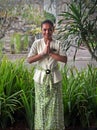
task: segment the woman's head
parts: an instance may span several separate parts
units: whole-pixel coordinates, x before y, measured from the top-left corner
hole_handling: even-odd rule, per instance
[[[44,20],[41,24],[41,30],[44,23],[45,24],[50,24],[54,29],[54,25],[52,21],[50,20]]]
[[[49,20],[46,20],[42,22],[41,25],[42,34],[45,40],[51,40],[52,39],[52,35],[54,31],[54,26],[53,22]]]

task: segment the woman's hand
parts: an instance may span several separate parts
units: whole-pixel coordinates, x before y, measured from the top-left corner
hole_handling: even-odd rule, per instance
[[[46,45],[47,49],[47,53],[49,56],[50,50],[50,41],[47,41]]]
[[[44,56],[46,55],[49,55],[50,53],[50,41],[47,41],[45,45],[45,47],[42,53],[40,54]]]

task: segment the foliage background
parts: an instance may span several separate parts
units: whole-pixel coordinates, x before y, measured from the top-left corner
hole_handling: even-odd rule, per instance
[[[0,80],[0,127],[4,128],[8,127],[9,123],[11,125],[19,119],[19,117],[23,117],[20,119],[24,119],[28,126],[30,130],[33,130],[34,124],[34,85],[33,76],[34,68],[33,66],[28,69],[23,59],[13,62],[9,61],[6,57],[0,63],[0,74],[2,78]],[[63,88],[63,95],[64,109],[64,113],[65,125],[67,128],[71,126],[73,127],[77,126],[82,127],[88,127],[93,126],[91,125],[97,126],[97,79],[97,68],[92,68],[94,67],[89,66],[85,69],[79,72],[76,67],[72,68],[69,68],[65,66],[65,68],[61,71],[63,78],[62,82]]]

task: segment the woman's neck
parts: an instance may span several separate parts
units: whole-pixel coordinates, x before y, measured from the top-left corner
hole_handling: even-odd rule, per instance
[[[45,43],[53,41],[52,40],[52,38],[48,39],[44,39],[44,41]]]

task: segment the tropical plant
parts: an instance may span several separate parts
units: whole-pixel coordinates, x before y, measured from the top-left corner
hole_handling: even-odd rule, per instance
[[[97,108],[97,78],[96,80],[97,72],[97,68],[92,68],[91,66],[87,66],[89,67],[85,70],[83,70],[80,72],[75,68],[64,69],[63,73],[62,71],[63,78],[62,82],[63,86],[63,92],[64,110],[65,124],[68,128],[68,126],[73,126],[74,128],[77,124],[77,126],[85,127],[89,127],[92,123],[94,124],[96,123],[97,113],[96,106]]]
[[[10,41],[11,46],[10,44],[11,48],[11,53],[14,53],[12,52],[16,53],[15,52],[18,53],[22,52],[26,50],[27,50],[28,44],[28,35],[27,34],[23,34],[18,32],[19,33],[14,33],[11,37],[11,43]]]
[[[23,93],[21,95],[22,103],[24,107],[24,116],[27,122],[29,129],[32,130],[34,129],[34,93],[33,89],[34,91],[33,87],[31,90],[26,92],[24,90]]]
[[[74,42],[77,47],[75,52],[75,56],[77,51],[77,50],[81,44],[84,44],[88,49],[92,57],[97,61],[97,29],[97,0],[92,1],[88,0],[87,2],[83,0],[76,0],[72,2],[71,1],[68,5],[67,3],[68,11],[64,11],[58,16],[62,16],[61,17],[58,23],[59,25],[59,37],[62,41],[66,41],[65,43],[65,47],[68,49],[71,45],[72,39],[76,41]]]
[[[12,124],[14,122],[14,118],[13,115],[15,111],[16,110],[18,105],[21,105],[21,103],[18,98],[20,96],[18,96],[21,92],[22,91],[17,91],[19,92],[14,93],[11,95],[7,95],[7,94],[3,92],[2,95],[0,92],[0,106],[1,104],[0,109],[1,113],[0,114],[0,125],[2,128],[6,128],[7,124],[8,126],[8,121],[10,120]]]
[[[16,119],[14,115],[16,111],[19,115],[22,111],[22,115],[25,120],[26,118],[26,121],[30,130],[33,130],[34,120],[34,105],[35,100],[34,91],[34,84],[33,77],[34,69],[33,65],[30,69],[24,65],[24,59],[22,60],[18,60],[14,62],[9,61],[7,58],[3,58],[0,62],[0,77],[1,75],[0,82],[0,127],[4,128],[4,129],[8,126],[8,122],[11,122],[11,125]],[[63,88],[63,93],[64,113],[65,125],[66,127],[80,125],[78,126],[85,127],[89,127],[92,123],[96,125],[97,121],[97,68],[93,68],[92,66],[88,66],[88,67],[79,72],[75,67],[73,68],[67,68],[67,67],[62,70],[62,74],[63,78],[62,82]]]
[[[8,123],[12,123],[11,124],[16,121],[15,117],[14,116],[15,112],[22,113],[20,112],[21,110],[23,114],[23,112],[24,108],[26,112],[27,112],[26,105],[25,105],[27,101],[30,108],[31,104],[33,109],[34,101],[32,90],[32,89],[34,85],[32,84],[34,83],[32,78],[33,76],[33,69],[30,69],[30,72],[28,69],[24,64],[24,59],[18,60],[14,62],[9,61],[5,56],[0,63],[0,73],[1,77],[0,82],[0,127],[5,128],[7,127]],[[28,113],[24,114],[25,119],[27,119],[28,115],[27,114],[28,114],[31,115],[31,114]],[[31,123],[31,121],[29,122],[27,122],[29,126],[29,128],[31,124],[32,126],[33,119]],[[32,120],[34,116],[33,111],[32,112],[32,118]],[[27,98],[25,101],[25,97]],[[31,119],[30,117],[29,120]],[[22,95],[22,99],[21,97]],[[24,96],[24,100],[23,98]],[[32,100],[31,98],[32,96]]]

